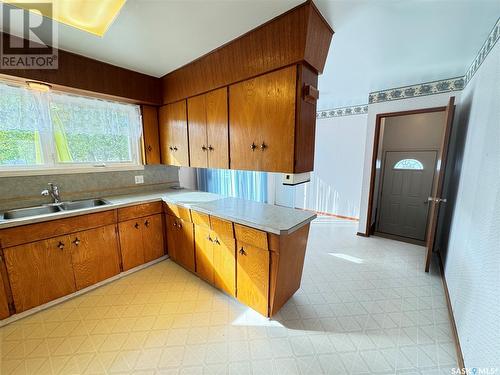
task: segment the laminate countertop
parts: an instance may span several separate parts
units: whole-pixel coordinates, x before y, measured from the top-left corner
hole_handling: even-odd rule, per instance
[[[291,233],[315,219],[317,214],[306,211],[279,206],[256,202],[237,198],[226,197],[216,194],[185,189],[170,188],[156,193],[123,195],[110,197],[101,197],[109,202],[107,205],[83,209],[59,212],[10,220],[0,220],[0,230],[5,228],[53,220],[68,217],[120,208],[142,203],[162,201],[179,205],[193,210],[198,211],[268,232],[280,235]]]

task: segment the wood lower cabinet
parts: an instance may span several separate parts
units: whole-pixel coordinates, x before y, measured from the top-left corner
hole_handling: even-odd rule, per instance
[[[120,246],[122,258],[123,270],[128,270],[158,258],[164,255],[163,223],[161,214],[137,218],[119,223]]]
[[[235,239],[231,237],[220,237],[218,235],[214,241],[213,248],[214,286],[234,297],[236,294],[236,246]]]
[[[237,278],[237,299],[241,302],[265,316],[268,316],[268,312],[270,276],[269,272],[270,256],[270,251],[252,246],[237,240],[237,268],[236,272]]]
[[[186,104],[186,100],[182,100],[174,103],[165,105],[160,108],[159,115],[159,130],[160,138],[161,160],[162,164],[181,166],[189,166],[188,133],[187,115]]]
[[[189,98],[187,102],[188,114],[189,141],[190,167],[213,168],[229,168],[228,112],[227,93],[227,88],[225,87],[205,94]]]
[[[210,284],[214,285],[214,251],[213,247],[214,241],[210,228],[204,227],[200,225],[195,225],[194,229],[195,233],[195,246],[196,268],[196,272],[199,276]]]
[[[9,287],[7,282],[6,284],[6,279],[4,280],[2,273],[1,271],[0,273],[0,319],[4,319],[8,317],[10,315],[9,306],[9,300],[7,292],[7,291]],[[0,264],[3,268],[3,265],[1,261]]]
[[[15,306],[16,312],[21,312],[48,302],[76,291],[75,279],[72,262],[70,237],[68,235],[12,247],[4,249],[5,260]]]
[[[196,269],[195,266],[195,257],[194,226],[191,222],[167,215],[167,233],[168,249],[170,257],[185,268],[194,273]]]
[[[76,289],[79,290],[114,276],[120,273],[120,266],[118,241],[115,224],[106,226],[69,235],[70,239],[71,254],[76,286]]]

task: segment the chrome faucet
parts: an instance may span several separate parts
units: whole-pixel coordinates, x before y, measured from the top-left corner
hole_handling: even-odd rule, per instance
[[[61,202],[59,193],[59,189],[58,186],[57,186],[52,183],[48,183],[49,188],[42,191],[41,194],[43,196],[48,196],[50,195],[54,202],[52,203],[56,203],[56,204]]]

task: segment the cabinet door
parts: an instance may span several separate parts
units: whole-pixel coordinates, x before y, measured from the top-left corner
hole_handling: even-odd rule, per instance
[[[149,165],[154,164],[159,164],[160,162],[159,134],[158,127],[158,114],[157,107],[144,105],[141,107],[142,111],[143,129],[144,145],[145,163]]]
[[[196,272],[199,276],[210,284],[214,284],[214,272],[213,243],[213,239],[211,236],[211,232],[209,228],[199,225],[194,225],[195,235],[195,246],[196,268]]]
[[[163,229],[162,214],[157,214],[141,219],[144,225],[143,230],[143,238],[144,258],[145,262],[148,262],[158,258],[164,255],[164,246]]]
[[[293,172],[294,162],[295,101],[296,95],[296,65],[286,68],[229,86],[229,98],[230,108],[229,113],[231,169],[262,170],[273,172]]]
[[[207,127],[208,157],[208,168],[216,168],[225,169],[229,168],[229,144],[228,121],[228,113],[227,88],[225,87],[205,94]]]
[[[194,240],[194,231],[193,224],[189,222],[177,219],[177,233],[176,237],[177,241],[176,246],[176,261],[192,272],[195,272],[195,263]]]
[[[68,235],[4,249],[5,260],[17,314],[18,313],[40,305],[69,294],[76,290],[70,250],[70,240]]]
[[[189,144],[190,166],[193,167],[208,168],[207,128],[205,95],[200,95],[192,98],[189,98],[187,102],[188,114]]]
[[[162,106],[160,110],[160,137],[161,159],[163,164],[182,166],[189,166],[188,141],[188,132],[186,106],[186,99],[178,102]]]
[[[115,225],[109,225],[107,226],[89,230],[70,235],[71,245],[71,254],[76,286],[77,290],[79,290],[116,275],[120,272],[118,242]]]
[[[4,319],[8,317],[10,315],[8,301],[7,290],[2,276],[2,272],[0,272],[0,319]]]
[[[237,244],[237,299],[244,304],[250,307],[265,316],[269,315],[268,314],[269,278],[269,268],[270,256],[269,251],[257,248],[238,241]]]
[[[228,294],[234,297],[235,295],[236,271],[236,250],[234,238],[228,237],[220,237],[215,234],[213,249],[214,269],[214,283],[216,287],[224,291]]]
[[[177,253],[176,249],[178,246],[178,242],[177,238],[179,235],[177,229],[177,219],[170,215],[165,215],[166,219],[166,224],[167,246],[167,251],[169,256],[173,261],[177,261]]]
[[[140,265],[144,263],[144,255],[142,233],[142,225],[141,219],[134,219],[119,223],[119,230],[121,254],[122,256],[123,270],[125,271]]]

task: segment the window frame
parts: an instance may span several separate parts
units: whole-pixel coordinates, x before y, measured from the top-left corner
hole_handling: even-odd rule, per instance
[[[58,174],[92,173],[101,172],[120,171],[143,170],[145,169],[143,122],[142,111],[139,104],[122,101],[103,99],[95,96],[75,94],[64,91],[51,89],[51,91],[59,95],[63,95],[86,99],[99,100],[111,104],[115,104],[136,106],[138,117],[137,139],[130,140],[130,149],[132,160],[130,161],[118,162],[120,161],[91,163],[85,162],[62,162],[58,161],[56,146],[54,136],[53,124],[51,120],[49,130],[40,132],[40,149],[44,160],[44,164],[39,164],[25,165],[21,164],[11,165],[4,165],[0,164],[0,177]],[[0,84],[7,85],[21,89],[33,90],[17,82],[0,80]],[[50,111],[49,104],[45,110]]]

